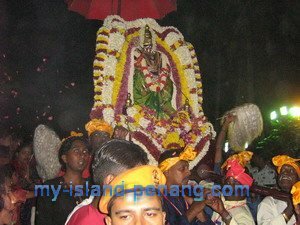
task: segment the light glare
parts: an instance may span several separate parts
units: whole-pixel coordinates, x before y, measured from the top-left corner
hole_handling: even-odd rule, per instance
[[[271,112],[270,116],[271,120],[275,120],[277,118],[277,114],[276,111],[272,111],[274,112]]]
[[[280,112],[282,116],[283,114],[283,116],[288,114],[288,108],[285,106],[284,106],[280,108]]]
[[[290,112],[291,116],[295,117],[299,117],[300,115],[300,107],[292,107],[291,109],[290,107]]]

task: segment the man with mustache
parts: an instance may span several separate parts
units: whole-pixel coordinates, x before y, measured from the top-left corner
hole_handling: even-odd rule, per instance
[[[187,225],[214,224],[211,220],[207,218],[203,210],[205,206],[205,201],[194,201],[190,206],[184,198],[182,194],[180,194],[177,196],[172,196],[171,191],[171,186],[174,185],[181,187],[188,184],[189,177],[191,173],[189,169],[189,161],[193,161],[196,156],[196,154],[191,147],[187,146],[184,150],[178,149],[167,150],[163,153],[161,155],[158,162],[159,163],[159,167],[166,177],[167,195],[163,195],[164,201],[164,210],[166,213],[166,220],[169,225]]]
[[[279,200],[272,197],[268,196],[261,202],[258,208],[257,220],[259,225],[275,224],[276,225],[292,225],[296,223],[294,208],[291,199],[287,199],[286,201]],[[300,180],[300,172],[299,159],[294,159],[286,155],[275,156],[272,160],[273,164],[277,167],[278,177],[278,184],[281,190],[285,192],[290,193],[292,187],[296,182]]]

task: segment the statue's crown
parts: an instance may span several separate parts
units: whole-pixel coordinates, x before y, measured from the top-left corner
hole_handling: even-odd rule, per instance
[[[148,25],[146,25],[145,28],[144,38],[144,42],[143,45],[146,46],[152,44],[152,35],[150,29]]]

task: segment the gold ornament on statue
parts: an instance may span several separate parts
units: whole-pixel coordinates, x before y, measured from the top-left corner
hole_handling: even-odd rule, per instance
[[[132,106],[131,94],[129,93],[128,92],[126,102],[126,106],[127,108]]]
[[[144,40],[143,45],[146,46],[152,45],[152,35],[150,31],[150,29],[148,25],[145,26]]]
[[[189,100],[187,99],[186,98],[185,103],[183,106],[184,111],[188,112],[189,113],[190,113],[190,109]]]

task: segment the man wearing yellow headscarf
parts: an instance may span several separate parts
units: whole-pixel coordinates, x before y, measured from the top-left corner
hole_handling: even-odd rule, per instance
[[[170,194],[172,186],[181,187],[188,184],[189,177],[191,173],[189,169],[189,161],[194,160],[197,154],[192,147],[188,146],[183,149],[177,149],[167,150],[163,153],[161,155],[158,162],[159,163],[159,167],[164,173],[167,179],[166,184],[168,191],[167,195],[164,196],[164,208],[166,212],[166,219],[169,225],[175,225],[185,225],[214,224],[211,220],[207,218],[203,210],[205,206],[205,201],[200,201],[194,202],[190,204],[185,200],[182,194],[178,194],[178,196],[174,196]]]
[[[285,224],[292,225],[296,223],[296,219],[293,204],[291,199],[284,201],[276,199],[270,196],[268,196],[262,201],[258,207],[258,211],[257,218],[259,225],[272,224],[278,225],[281,224]],[[299,163],[300,159],[295,159],[290,157],[286,155],[279,155],[272,158],[273,164],[277,167],[278,177],[278,185],[283,192],[290,193],[292,187],[296,182],[300,180],[300,167]]]
[[[103,120],[97,119],[92,119],[92,120],[88,122],[85,126],[85,128],[88,133],[89,139],[92,149],[92,154],[99,148],[100,148],[103,143],[111,139],[113,132],[113,128],[108,123]]]
[[[165,213],[163,212],[161,194],[156,189],[160,186],[164,185],[166,181],[166,178],[160,169],[154,166],[144,165],[126,171],[118,175],[110,184],[111,189],[109,188],[101,198],[99,205],[99,208],[101,212],[108,214],[105,219],[106,225],[126,225],[130,224],[161,225],[165,225]]]

